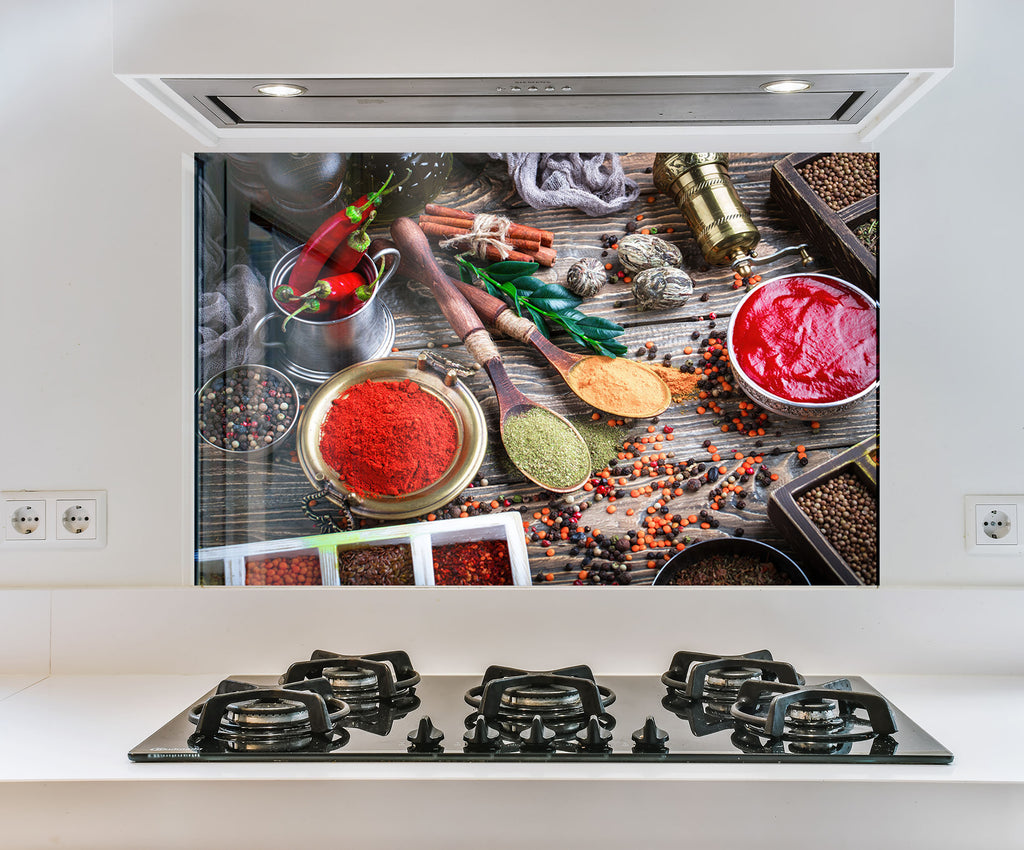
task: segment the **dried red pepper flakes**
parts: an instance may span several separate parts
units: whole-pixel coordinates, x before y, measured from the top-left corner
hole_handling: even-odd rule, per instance
[[[484,541],[436,546],[432,548],[435,585],[455,586],[478,585],[513,585],[508,544],[503,540]]]

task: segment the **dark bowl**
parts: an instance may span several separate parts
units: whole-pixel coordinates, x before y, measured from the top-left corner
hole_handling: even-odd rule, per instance
[[[736,537],[725,537],[707,540],[691,545],[671,558],[658,573],[653,582],[653,586],[666,586],[678,575],[692,568],[707,558],[725,555],[738,555],[768,559],[776,568],[790,579],[793,585],[810,585],[810,581],[799,566],[790,558],[772,546],[753,539]]]

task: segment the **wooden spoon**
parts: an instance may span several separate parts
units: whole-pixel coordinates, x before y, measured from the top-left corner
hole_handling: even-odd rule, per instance
[[[564,423],[570,439],[579,442],[569,450],[588,452],[585,442],[576,429],[563,417],[534,402],[514,386],[506,371],[497,348],[475,311],[435,261],[426,237],[416,222],[406,217],[400,217],[391,224],[391,234],[402,256],[403,272],[429,286],[449,324],[465,344],[468,351],[486,371],[493,385],[498,403],[500,432],[507,451],[509,447],[505,437],[506,425],[511,418],[520,416],[533,409],[538,409]],[[520,466],[512,451],[508,451],[511,460],[527,478],[550,491],[560,493],[572,492],[580,488],[590,479],[590,459],[583,477],[569,486],[555,487],[536,478]],[[550,445],[545,448],[553,454],[566,450],[564,445]]]
[[[671,391],[667,384],[649,366],[623,358],[612,358],[595,354],[586,355],[566,351],[550,342],[529,319],[518,315],[504,302],[478,287],[451,279],[484,320],[506,336],[532,346],[555,368],[572,391],[590,406],[616,416],[627,418],[647,418],[659,415],[666,410],[671,402]],[[644,407],[629,399],[606,398],[595,392],[593,382],[584,380],[583,376],[588,373],[599,381],[611,381],[613,371],[619,381],[633,387],[642,387],[655,401]]]
[[[659,415],[667,409],[671,402],[671,390],[656,372],[644,364],[623,358],[615,358],[618,362],[613,365],[613,359],[595,354],[587,355],[568,352],[550,342],[529,319],[518,315],[503,301],[480,288],[446,276],[447,280],[461,292],[484,322],[508,337],[532,346],[556,369],[569,387],[581,400],[598,410],[623,418],[648,418]],[[618,379],[634,387],[642,387],[655,401],[646,407],[631,406],[628,398],[619,400],[603,398],[595,392],[591,383],[582,378],[589,371],[600,378],[603,371],[609,378],[613,369]],[[402,250],[403,266],[401,271],[405,272],[405,252]],[[415,276],[410,268],[408,276]]]

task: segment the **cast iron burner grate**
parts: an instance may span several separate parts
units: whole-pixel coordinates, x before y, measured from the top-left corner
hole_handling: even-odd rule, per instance
[[[329,682],[334,696],[350,704],[351,713],[343,722],[346,727],[357,728],[379,735],[389,734],[395,721],[404,717],[421,705],[415,694],[415,686],[422,680],[413,667],[409,655],[402,650],[359,655],[344,655],[323,650],[315,650],[309,660],[293,663],[280,678],[281,683],[299,682],[321,676]]]
[[[682,700],[704,700],[731,704],[746,681],[778,681],[795,685],[803,684],[804,679],[790,663],[774,661],[769,650],[760,650],[738,656],[725,656],[685,651],[678,652],[673,656],[669,669],[662,676],[662,681],[668,689],[670,696]]]
[[[581,665],[543,672],[498,666],[488,666],[480,685],[468,689],[464,700],[477,711],[466,719],[466,727],[476,733],[467,737],[467,746],[472,747],[482,742],[485,728],[499,732],[503,747],[521,747],[527,750],[578,745],[567,741],[595,721],[604,729],[611,729],[615,722],[606,709],[615,701],[615,694],[610,688],[598,684],[589,666]]]
[[[188,718],[197,728],[189,740],[189,746],[198,750],[283,753],[306,751],[326,752],[344,746],[349,737],[340,726],[341,719],[350,713],[350,705],[334,697],[327,679],[319,678],[277,687],[265,687],[242,681],[229,679],[219,683],[215,694],[189,709]]]
[[[324,677],[329,681],[336,696],[347,701],[394,703],[410,696],[421,677],[413,668],[409,655],[403,651],[396,651],[357,655],[345,655],[316,649],[309,660],[292,663],[280,681],[284,684],[298,682],[311,678]]]
[[[736,727],[736,722],[730,711],[744,683],[751,681],[781,681],[794,684],[803,684],[804,680],[791,664],[774,661],[768,649],[741,655],[725,656],[686,651],[677,652],[673,657],[668,670],[662,676],[662,682],[667,688],[667,694],[662,701],[662,706],[688,722],[691,732],[699,738]]]
[[[849,679],[838,679],[813,687],[806,687],[778,682],[752,681],[743,684],[730,713],[752,735],[789,743],[794,747],[812,752],[819,752],[821,745],[829,746],[861,740],[876,739],[877,745],[884,748],[897,728],[889,703],[879,694],[854,692]]]

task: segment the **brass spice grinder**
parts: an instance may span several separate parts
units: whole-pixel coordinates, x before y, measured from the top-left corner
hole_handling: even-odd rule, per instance
[[[782,249],[768,257],[754,260],[754,251],[760,240],[760,233],[736,192],[728,172],[728,154],[713,152],[658,153],[654,159],[653,178],[656,187],[671,198],[680,209],[695,237],[706,261],[713,265],[729,265],[745,279],[751,275],[753,266],[764,264],[785,254],[799,252],[806,266],[811,260],[804,245]]]

